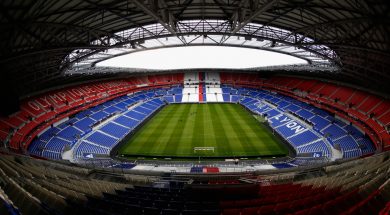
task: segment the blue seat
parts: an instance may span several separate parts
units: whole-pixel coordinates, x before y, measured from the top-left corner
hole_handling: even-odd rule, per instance
[[[276,127],[286,123],[292,120],[292,119],[286,116],[286,115],[283,115],[279,116],[272,118],[268,120],[270,124],[272,127]]]
[[[145,108],[141,105],[142,106],[139,106],[133,109],[135,111],[140,112],[138,113],[143,113],[145,115],[149,115],[152,111],[152,110]]]
[[[347,151],[343,152],[343,158],[353,158],[362,156],[361,150],[359,149],[354,149],[356,150]]]
[[[117,113],[115,112],[120,112],[125,110],[127,105],[126,103],[121,102],[115,105],[116,106],[111,106],[104,109],[104,112],[106,112],[110,114]]]
[[[286,101],[280,101],[278,104],[278,108],[284,110],[286,106],[288,106],[290,103]]]
[[[149,102],[142,104],[142,107],[146,108],[150,110],[155,110],[156,108],[156,104],[150,103],[152,102]]]
[[[293,135],[295,135],[305,129],[307,129],[306,128],[295,121],[291,121],[285,125],[279,126],[281,127],[276,128],[276,131],[280,134],[285,138],[287,138]],[[287,127],[287,125],[292,125],[290,124],[295,124],[297,125],[291,128]]]
[[[75,123],[74,126],[81,130],[85,133],[91,130],[92,125],[96,122],[90,118],[86,117],[88,118],[85,118]]]
[[[182,94],[176,94],[175,97],[175,102],[181,102],[182,100]]]
[[[230,94],[231,90],[231,88],[229,87],[222,87],[222,93],[225,94]]]
[[[330,152],[328,148],[325,143],[321,140],[316,142],[302,147],[297,147],[298,153],[310,153],[321,152],[323,156],[329,157],[330,153]]]
[[[88,140],[90,142],[100,145],[110,148],[111,148],[118,143],[118,140],[103,134],[99,132],[94,132],[93,134],[89,136],[86,140]]]
[[[322,129],[331,123],[327,120],[326,120],[319,116],[315,116],[308,121],[312,122],[314,125],[314,126],[318,131]]]
[[[166,90],[157,90],[155,93],[156,96],[162,96],[167,95],[167,92]],[[173,95],[172,94],[172,92],[168,93],[169,94]]]
[[[128,129],[121,126],[117,125],[113,123],[109,123],[103,126],[103,127],[98,130],[100,130],[115,137],[120,138],[124,137],[131,129]]]
[[[233,95],[231,96],[231,100],[232,102],[236,102],[241,98],[239,96]]]
[[[73,146],[73,144],[71,142],[65,141],[56,137],[53,137],[45,146],[45,150],[49,150],[55,152],[61,153],[65,146],[66,145]]]
[[[146,96],[151,98],[152,96],[153,98],[155,94],[154,93],[154,92],[149,92],[145,93],[145,97]]]
[[[295,166],[287,163],[275,163],[277,164],[273,164],[271,165],[279,169],[290,168]]]
[[[172,103],[174,102],[174,100],[173,96],[164,96],[164,98],[167,102]],[[180,99],[180,101],[181,101],[181,100]]]
[[[193,173],[202,173],[203,171],[203,167],[195,166],[193,168],[192,166],[190,172]]]
[[[82,132],[71,126],[68,126],[68,127],[64,129],[56,135],[59,136],[67,140],[72,141],[76,139],[77,139],[78,136],[82,134]]]
[[[357,143],[355,141],[351,136],[348,135],[346,136],[334,141],[333,143],[336,144],[338,144],[343,151],[358,149],[359,149],[359,147]]]
[[[293,137],[289,138],[289,142],[296,146],[297,147],[304,144],[311,142],[314,142],[312,141],[316,140],[320,138],[312,132],[313,131],[307,130],[302,133]]]
[[[246,104],[254,101],[252,98],[246,97],[239,103],[244,104]]]
[[[121,116],[116,119],[113,121],[119,124],[129,128],[133,128],[137,126],[139,123],[139,121],[134,120],[124,116]]]
[[[62,158],[61,159],[61,155],[60,153],[56,153],[51,151],[43,151],[42,156],[43,157],[50,159],[57,160],[61,160]]]
[[[135,119],[139,121],[140,121],[146,118],[146,115],[139,113],[138,113],[134,111],[131,111],[125,114],[125,115],[130,117],[131,118]]]
[[[347,134],[343,129],[336,125],[333,124],[331,125],[322,131],[324,135],[329,134],[331,139],[333,140],[343,136]]]
[[[373,153],[375,152],[375,148],[372,142],[367,138],[361,138],[357,140],[357,141],[359,145],[360,148],[361,146],[361,150],[364,155],[366,154]]]
[[[40,156],[42,156],[42,152],[44,149],[46,145],[46,142],[43,142],[41,139],[37,138],[36,139],[32,141],[28,148],[29,153],[33,155]]]
[[[296,112],[296,114],[304,119],[308,120],[310,118],[314,116],[312,112],[311,114],[311,112],[304,109],[300,109],[302,110]]]
[[[100,121],[104,119],[108,116],[108,113],[102,112],[104,111],[101,111],[97,112],[91,115],[90,118],[91,118],[97,121]]]
[[[274,109],[272,109],[268,111],[267,111],[264,112],[265,115],[266,113],[269,118],[272,117],[273,117],[280,114],[280,112]]]
[[[108,155],[109,154],[109,150],[105,148],[90,144],[84,141],[79,145],[79,146],[76,151],[76,157],[79,158],[84,158],[84,156],[83,156],[85,153],[98,154]]]
[[[230,102],[230,94],[223,93],[222,95],[223,97],[224,102]]]

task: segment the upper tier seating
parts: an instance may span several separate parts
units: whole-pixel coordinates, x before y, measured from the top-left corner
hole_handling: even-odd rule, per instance
[[[257,74],[236,73],[235,73],[220,73],[220,75],[221,83],[225,83],[229,84],[240,83],[253,84],[257,84],[261,82],[262,81],[261,77]]]

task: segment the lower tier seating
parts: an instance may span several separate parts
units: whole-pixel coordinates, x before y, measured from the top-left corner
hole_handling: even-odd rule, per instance
[[[112,170],[106,171],[102,169],[98,172],[83,167],[71,166],[67,164],[29,158],[16,155],[1,154],[0,159],[0,193],[1,199],[6,199],[7,207],[17,214],[103,214],[107,215],[126,214],[170,214],[174,215],[187,214],[212,215],[293,214],[299,215],[304,214],[387,214],[389,210],[388,204],[390,200],[390,153],[383,153],[365,158],[334,165],[297,172],[293,171],[275,174],[251,174],[245,173],[238,175],[216,175],[205,177],[197,177],[197,174],[181,176],[177,175],[173,180],[167,179],[166,175],[143,176],[136,172],[124,173],[120,171],[116,172],[114,178]],[[3,210],[0,206],[1,214],[9,214]],[[185,181],[191,179],[190,184]]]
[[[341,151],[343,158],[350,158],[359,157],[363,155],[371,154],[376,150],[373,144],[368,138],[363,135],[359,129],[342,121],[338,120],[329,113],[308,104],[303,103],[292,98],[286,96],[263,90],[259,90],[247,88],[239,88],[246,94],[241,94],[240,103],[253,112],[267,117],[269,125],[278,133],[290,144],[294,147],[298,154],[297,156],[317,156],[332,157],[331,145],[336,149]],[[294,108],[286,109],[277,105],[283,103],[283,107],[294,105]],[[232,91],[233,87],[223,86],[226,91]],[[248,97],[254,95],[256,97]]]
[[[144,92],[135,94],[131,96],[123,96],[107,102],[95,107],[88,109],[76,114],[58,125],[49,128],[37,137],[29,146],[29,153],[35,156],[58,160],[62,159],[62,153],[69,150],[75,146],[74,154],[76,158],[86,158],[85,156],[92,156],[95,154],[99,154],[107,156],[112,148],[127,134],[160,107],[165,104],[160,98],[154,98],[155,94],[148,92]],[[109,108],[115,107],[119,104],[125,104],[125,109],[120,110],[116,107],[115,112],[104,112]],[[97,116],[98,112],[102,114]]]

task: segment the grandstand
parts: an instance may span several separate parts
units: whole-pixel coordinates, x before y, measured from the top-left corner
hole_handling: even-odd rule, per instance
[[[246,0],[236,1],[223,0],[101,1],[59,0],[37,1],[1,1],[0,80],[0,214],[24,215],[37,214],[90,214],[117,215],[122,214],[167,215],[342,214],[390,214],[390,101],[389,6],[386,1],[315,0],[311,1]],[[127,63],[141,63],[139,56],[176,50],[188,50],[180,54],[158,55],[146,58],[144,66],[125,67]]]
[[[313,155],[324,157],[334,160],[340,158],[351,158],[369,155],[375,153],[375,138],[381,138],[364,135],[366,127],[361,128],[358,124],[336,118],[344,116],[333,115],[312,105],[302,102],[295,98],[264,89],[247,88],[243,87],[237,88],[223,82],[219,88],[214,84],[213,89],[219,89],[218,97],[223,98],[223,94],[235,95],[237,99],[233,101],[227,98],[219,102],[234,103],[238,103],[253,113],[266,118],[268,125],[294,148],[297,157]],[[64,151],[72,150],[76,152],[74,158],[81,158],[90,154],[102,154],[106,155],[128,134],[139,126],[145,120],[160,108],[170,103],[184,103],[190,102],[184,98],[179,102],[175,102],[173,96],[161,92],[175,92],[175,96],[185,94],[186,89],[176,86],[166,89],[158,88],[116,98],[80,112],[73,116],[62,119],[61,123],[44,128],[42,132],[26,147],[33,156],[61,159]],[[195,98],[192,102],[207,102],[207,96],[203,99],[200,92],[193,92]],[[225,75],[224,73],[210,73],[211,78],[215,79]],[[186,75],[199,76],[195,73]],[[218,102],[213,100],[210,102]],[[202,73],[204,75],[209,73]]]

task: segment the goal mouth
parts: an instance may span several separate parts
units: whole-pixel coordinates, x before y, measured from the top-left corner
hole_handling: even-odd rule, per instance
[[[193,149],[194,153],[203,152],[212,151],[214,154],[215,147],[194,147]]]
[[[194,155],[197,156],[202,157],[213,156],[215,151],[215,147],[194,147],[193,150]]]

